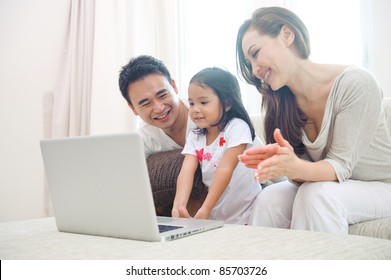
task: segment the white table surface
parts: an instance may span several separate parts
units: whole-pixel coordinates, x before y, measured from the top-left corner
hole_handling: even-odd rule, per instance
[[[116,260],[123,259],[134,259],[143,260],[148,259],[169,260],[178,259],[183,260],[206,259],[275,259],[279,260],[294,259],[304,260],[309,259],[335,260],[346,259],[391,259],[391,240],[351,235],[338,235],[316,232],[277,229],[245,226],[227,225],[221,228],[176,240],[167,242],[147,242],[77,234],[59,232],[56,227],[54,217],[30,220],[0,223],[0,259],[5,260],[28,259],[39,259],[43,260],[58,259],[74,260],[79,259],[101,260],[108,259]]]

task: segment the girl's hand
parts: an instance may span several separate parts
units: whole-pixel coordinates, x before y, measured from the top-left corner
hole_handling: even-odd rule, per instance
[[[269,145],[256,147],[247,150],[241,155],[239,155],[239,159],[246,167],[256,169],[259,164],[263,161],[273,156],[278,152],[279,146],[278,144],[267,144]]]
[[[206,209],[206,208],[202,206],[197,212],[195,216],[194,217],[194,218],[199,219],[208,219],[210,214],[210,211]]]
[[[296,170],[298,163],[299,159],[294,152],[292,147],[287,140],[284,139],[279,129],[276,129],[274,133],[274,137],[277,143],[276,153],[272,156],[260,162],[257,167],[256,176],[259,181],[271,180],[272,179],[283,176],[294,179],[296,178]]]
[[[179,212],[178,208],[172,208],[172,217],[177,218],[181,217],[179,216]]]
[[[190,213],[189,215],[188,211],[186,207],[177,207],[179,208],[173,207],[172,212],[172,217],[177,218],[191,218]]]

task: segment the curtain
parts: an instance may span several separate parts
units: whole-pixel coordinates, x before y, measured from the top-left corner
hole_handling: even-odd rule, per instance
[[[72,136],[88,135],[90,131],[90,113],[92,78],[93,74],[92,72],[94,45],[94,31],[95,1],[70,0],[69,5],[67,29],[64,35],[64,45],[63,56],[60,60],[57,82],[53,90],[44,93],[43,107],[44,113],[44,138],[52,138]],[[47,215],[52,217],[53,213],[47,182],[45,178],[44,185],[44,209]]]
[[[177,1],[169,0],[116,0],[112,1],[96,0],[69,0],[68,20],[67,28],[64,33],[63,54],[58,67],[58,78],[53,90],[44,93],[44,138],[50,138],[97,134],[121,133],[134,131],[137,125],[137,119],[130,110],[118,87],[118,77],[120,69],[133,57],[143,54],[152,55],[164,61],[172,73],[174,79],[178,72],[177,61],[177,16]],[[44,187],[44,206],[46,212],[49,216],[53,215],[48,187],[45,180]]]
[[[85,135],[89,134],[90,126],[90,108],[92,77],[93,75],[92,70],[94,46],[94,31],[95,1],[70,0],[68,28],[65,35],[63,56],[59,65],[58,78],[58,82],[53,92],[53,104],[51,134],[50,137],[59,137]]]
[[[131,132],[137,127],[137,119],[130,110],[118,87],[118,77],[121,67],[129,62],[130,58],[143,54],[152,55],[164,61],[175,80],[178,71],[177,66],[177,0],[131,0],[101,1],[97,0],[95,10],[95,27],[92,88],[91,113],[90,134]]]

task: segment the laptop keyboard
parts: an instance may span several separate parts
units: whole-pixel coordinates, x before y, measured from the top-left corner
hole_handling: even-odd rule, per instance
[[[182,228],[182,226],[174,226],[168,225],[158,224],[159,227],[159,231],[160,233],[168,231],[173,230],[180,228]]]

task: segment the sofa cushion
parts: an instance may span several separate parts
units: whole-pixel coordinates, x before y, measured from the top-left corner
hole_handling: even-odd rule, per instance
[[[385,117],[387,125],[388,134],[391,136],[391,97],[387,97],[383,99],[383,106],[385,113]]]
[[[250,116],[250,119],[253,125],[256,135],[260,138],[263,143],[265,143],[265,139],[264,124],[263,118],[264,118],[263,114],[259,113],[255,114],[251,114]]]
[[[171,206],[175,197],[177,179],[183,163],[184,157],[181,153],[181,150],[174,150],[170,151],[160,152],[152,155],[147,158],[147,163],[150,181],[154,199],[155,207],[162,207]],[[206,189],[203,183],[200,168],[198,168],[195,175],[191,197],[193,199],[199,199],[203,196]]]
[[[391,240],[391,217],[382,219],[368,221],[352,225],[349,226],[349,234],[360,235],[364,236],[380,238],[387,239]]]

